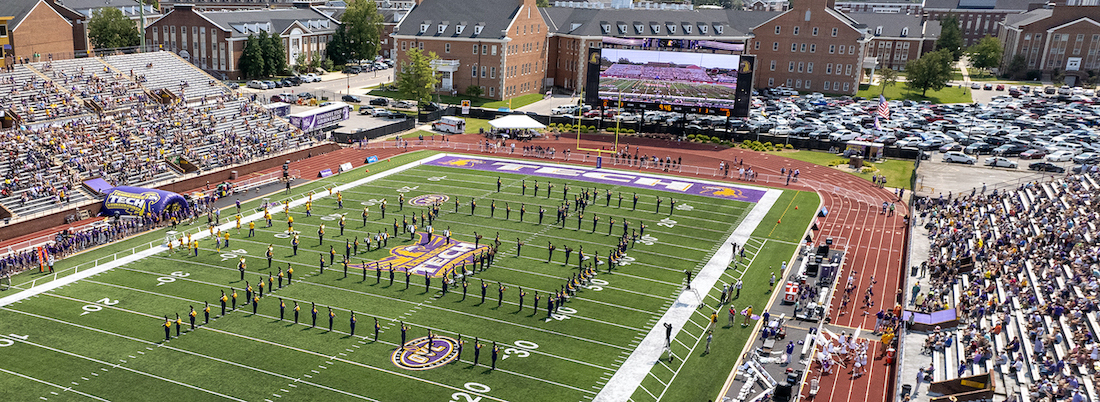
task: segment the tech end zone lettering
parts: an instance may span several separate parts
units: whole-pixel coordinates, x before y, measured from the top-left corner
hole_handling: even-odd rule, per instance
[[[767,190],[734,185],[711,183],[681,178],[661,177],[577,166],[552,165],[528,162],[508,161],[453,155],[449,155],[424,163],[432,166],[473,169],[483,171],[514,173],[560,179],[580,180],[609,185],[662,190],[676,193],[705,196],[715,198],[756,203],[766,194]]]

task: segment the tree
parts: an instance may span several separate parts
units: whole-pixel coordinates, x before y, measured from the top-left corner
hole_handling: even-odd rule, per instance
[[[549,7],[549,0],[536,0],[536,6],[539,7]]]
[[[898,72],[890,68],[883,68],[880,73],[880,82],[881,88],[880,95],[884,94],[886,87],[896,85],[898,78]]]
[[[247,77],[252,78],[256,78],[264,76],[265,64],[262,47],[256,35],[250,34],[243,49],[238,65],[243,74]]]
[[[271,50],[271,55],[265,55],[265,64],[271,65],[272,74],[283,74],[288,70],[287,59],[287,53],[281,37],[277,34],[273,34],[267,37],[267,43]]]
[[[95,49],[106,49],[139,46],[142,42],[141,35],[134,21],[124,16],[119,9],[111,7],[104,7],[95,10],[88,25],[89,36]]]
[[[430,52],[426,55],[417,48],[410,48],[406,53],[406,61],[398,74],[398,88],[400,93],[406,97],[417,101],[418,113],[421,106],[431,102],[432,98],[431,94],[440,80],[435,75],[431,63],[439,58],[434,52]]]
[[[475,97],[480,97],[483,93],[483,91],[481,87],[476,85],[471,85],[466,88],[464,93],[467,95]]]
[[[347,38],[343,26],[338,26],[329,42],[326,46],[326,54],[327,58],[333,61],[337,65],[342,65],[347,64],[348,49]]]
[[[1026,68],[1027,68],[1025,55],[1017,54],[1012,59],[1003,72],[1004,76],[1009,77],[1007,78],[1018,80],[1024,78],[1026,75]]]
[[[952,62],[951,53],[946,49],[928,53],[916,60],[910,61],[906,64],[907,78],[907,87],[911,89],[920,89],[922,96],[926,95],[928,89],[939,90],[945,87],[947,83],[951,78],[951,66]]]
[[[267,32],[265,31],[261,31],[257,37],[257,44],[261,51],[261,55],[264,61],[262,72],[262,76],[270,76],[276,74],[274,61],[277,57],[275,50]]]
[[[1000,41],[996,38],[987,35],[976,44],[968,49],[967,53],[969,57],[970,63],[975,68],[988,70],[999,66],[1003,53],[1003,47]]]
[[[346,37],[347,55],[354,60],[372,60],[378,55],[383,27],[383,16],[378,12],[376,2],[372,0],[353,0],[348,3],[345,13],[340,17],[346,31]]]
[[[959,27],[959,21],[956,15],[951,15],[940,20],[941,28],[940,36],[935,43],[935,51],[947,49],[950,53],[953,61],[957,61],[961,58],[963,51],[962,47],[963,43],[961,31]]]

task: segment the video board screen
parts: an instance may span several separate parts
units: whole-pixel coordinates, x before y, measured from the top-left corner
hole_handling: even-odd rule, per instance
[[[625,105],[644,108],[739,116],[739,105],[747,112],[751,82],[752,58],[733,54],[700,53],[605,48],[592,50],[589,56],[589,80],[586,90],[588,99],[598,104]],[[598,81],[594,76],[598,59]]]

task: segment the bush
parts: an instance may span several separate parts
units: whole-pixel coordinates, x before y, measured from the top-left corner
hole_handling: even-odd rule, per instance
[[[794,148],[793,145],[788,143],[787,145],[786,143],[784,147],[787,149],[792,149]]]
[[[330,72],[335,71],[342,71],[340,70],[334,70],[334,65],[332,60],[327,58],[322,61],[320,66],[325,70]]]

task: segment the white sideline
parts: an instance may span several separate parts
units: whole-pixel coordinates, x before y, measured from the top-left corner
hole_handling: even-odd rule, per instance
[[[30,288],[0,299],[0,308],[39,294],[50,291],[99,274],[120,266],[128,264],[167,250],[167,246],[161,245],[84,270],[41,285]],[[427,162],[446,156],[446,154],[437,154],[360,179],[334,188],[337,190],[342,191],[413,168]],[[242,222],[246,223],[263,219],[263,212],[256,213],[242,217]],[[209,231],[199,231],[193,235],[193,239],[200,240],[209,236]],[[292,208],[302,205],[308,200],[304,197],[290,202]],[[227,222],[217,228],[224,230],[228,230],[235,227],[235,222]],[[314,194],[314,199],[322,199],[328,197],[328,193]]]
[[[694,292],[684,291],[654,326],[593,400],[595,402],[618,402],[627,401],[658,362],[665,349],[663,324],[667,322],[673,325],[672,339],[674,339],[698,307],[701,301]],[[732,247],[726,249],[725,245],[735,242],[744,245],[781,194],[781,190],[770,189],[756,204],[737,228],[720,246],[718,250],[694,278],[691,283],[691,288],[709,290],[713,287],[733,259]]]

